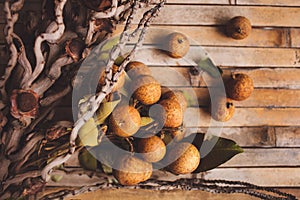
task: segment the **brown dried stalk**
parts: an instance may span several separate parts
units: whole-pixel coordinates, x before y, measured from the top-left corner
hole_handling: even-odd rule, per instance
[[[134,48],[126,58],[120,67],[117,73],[112,77],[112,67],[115,60],[119,55],[121,51],[125,46],[130,39],[130,34],[128,34],[132,20],[137,8],[138,4],[136,0],[135,0],[132,6],[130,15],[127,20],[123,33],[121,34],[119,43],[113,47],[110,53],[109,59],[106,66],[105,73],[106,71],[105,82],[106,84],[103,86],[101,92],[89,99],[90,108],[75,124],[70,137],[70,146],[69,153],[61,157],[56,158],[53,162],[49,163],[42,171],[42,178],[47,181],[49,180],[49,174],[53,167],[60,165],[67,161],[72,155],[75,151],[76,146],[75,141],[78,135],[80,128],[93,116],[103,100],[106,96],[108,94],[111,92],[112,88],[127,64],[132,58],[137,49],[141,46],[144,39],[145,33],[148,27],[150,22],[157,14],[162,6],[164,5],[165,1],[163,0],[156,6],[145,13],[141,21],[144,21],[144,27],[141,33],[138,41]]]
[[[4,11],[6,18],[6,25],[4,31],[6,41],[9,46],[9,50],[11,55],[6,68],[5,74],[1,77],[0,82],[0,92],[1,96],[0,103],[0,109],[2,109],[5,107],[7,99],[6,88],[5,90],[5,85],[13,70],[17,63],[18,55],[17,49],[13,42],[13,40],[14,26],[17,21],[19,16],[18,11],[20,11],[23,6],[24,2],[24,0],[20,0],[16,2],[10,6],[9,0],[6,0],[4,4]]]
[[[56,20],[50,24],[46,32],[47,33],[43,33],[36,38],[34,48],[36,59],[36,65],[31,77],[27,82],[27,87],[30,87],[35,80],[41,73],[43,71],[45,64],[45,57],[44,59],[43,53],[41,49],[42,43],[45,41],[53,43],[60,39],[63,34],[65,30],[65,26],[63,20],[63,10],[67,0],[55,0],[56,7],[55,12]]]

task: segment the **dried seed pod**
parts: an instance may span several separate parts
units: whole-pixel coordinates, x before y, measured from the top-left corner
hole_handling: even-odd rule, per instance
[[[163,159],[166,153],[166,147],[163,141],[159,137],[155,136],[152,136],[148,138],[142,138],[138,140],[137,147],[137,152],[142,154],[141,156],[145,161],[150,162],[157,162]]]
[[[191,144],[186,142],[182,142],[182,143],[175,144],[174,146],[167,155],[167,160],[170,162],[174,160],[174,157],[176,160],[169,165],[168,168],[172,173],[177,174],[186,174],[191,173],[195,170],[196,170],[198,166],[200,163],[200,154],[198,150],[195,146]]]
[[[171,90],[163,94],[163,99],[169,99],[177,101],[181,106],[181,107],[184,113],[186,111],[187,107],[187,101],[184,95],[183,96],[183,92],[179,90],[174,90],[174,91],[172,90],[171,92]]]
[[[126,67],[126,71],[129,77],[133,79],[137,79],[138,76],[143,75],[151,75],[151,71],[150,70],[144,63],[136,61],[131,61],[133,62],[128,63]]]
[[[120,184],[125,185],[135,185],[141,182],[143,182],[147,180],[151,177],[152,173],[152,164],[149,163],[132,156],[126,155],[118,161],[116,169],[113,169],[113,174]]]
[[[228,97],[234,100],[238,101],[242,101],[250,97],[254,89],[254,87],[253,80],[246,74],[238,73],[240,74],[234,74],[226,83],[226,92]]]
[[[112,132],[116,135],[120,137],[129,137],[133,135],[139,130],[141,123],[141,118],[139,112],[134,107],[126,105],[121,105],[114,109],[111,116],[109,120],[109,124]]]
[[[143,75],[145,76],[139,76],[139,78],[134,83],[133,87],[134,95],[133,93],[134,98],[141,102],[142,104],[147,105],[151,105],[159,101],[159,100],[161,96],[161,86],[153,77],[148,75]]]
[[[233,38],[234,39],[240,40],[245,38],[248,37],[251,32],[252,28],[251,23],[246,17],[240,16],[238,16],[233,18],[227,23],[226,27],[226,31],[228,36]]]
[[[188,39],[185,35],[181,33],[176,32],[169,35],[168,38],[166,46],[166,50],[167,50],[169,55],[174,58],[181,58],[185,56],[188,52],[190,48],[190,44]]]
[[[157,118],[163,122],[164,122],[164,127],[172,128],[176,128],[182,125],[183,121],[183,113],[182,109],[180,105],[177,101],[170,99],[164,99],[159,102],[159,104],[162,106],[163,110],[157,114]]]
[[[232,118],[233,114],[234,114],[235,108],[231,99],[224,97],[217,97],[212,101],[211,110],[211,115],[214,120],[223,122],[227,121]]]
[[[112,89],[112,92],[116,92],[117,91],[123,87],[125,83],[125,72],[122,72],[121,75],[120,75],[118,80],[115,84]],[[98,86],[98,90],[102,89],[101,88],[105,83],[105,71],[102,71],[99,81]],[[117,73],[119,67],[117,65],[113,65],[113,76],[116,72]]]
[[[24,117],[34,118],[37,114],[39,106],[39,96],[34,92],[30,90],[14,90],[11,96],[11,112],[12,116],[18,119],[22,119]]]

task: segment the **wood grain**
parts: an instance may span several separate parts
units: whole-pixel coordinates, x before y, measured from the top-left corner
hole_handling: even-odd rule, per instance
[[[185,117],[186,127],[241,127],[245,126],[249,127],[268,126],[300,126],[300,108],[275,108],[271,109],[265,108],[236,108],[233,118],[227,122],[223,123],[215,121],[211,118],[210,114],[207,108],[188,108],[185,113]],[[56,111],[55,118],[57,120],[62,120],[73,121],[72,110],[70,107],[64,108],[59,107]]]
[[[291,148],[285,149],[287,148],[275,149],[250,149],[244,148],[244,152],[241,154],[239,154],[234,157],[229,161],[221,166],[222,167],[279,167],[286,166],[284,167],[291,166],[300,166],[300,148]]]
[[[296,19],[300,17],[300,12],[298,8],[290,7],[285,7],[243,6],[232,6],[200,5],[202,6],[194,5],[183,5],[179,6],[175,5],[166,5],[159,16],[154,21],[155,24],[168,25],[217,25],[224,24],[231,18],[235,16],[244,16],[250,19],[253,26],[292,27],[300,27],[300,22],[297,20],[290,20],[292,19]]]
[[[145,46],[137,53],[136,58],[144,62],[149,65],[175,65],[191,66],[193,62],[197,62],[202,58],[201,54],[206,51],[210,57],[216,65],[238,67],[300,67],[300,59],[299,57],[300,53],[300,49],[280,48],[266,48],[226,47],[206,47],[197,46],[191,47],[189,53],[183,58],[179,59],[175,59],[170,57],[164,53],[159,49],[161,47]]]
[[[257,108],[236,108],[234,115],[228,122],[222,123],[214,121],[211,117],[208,110],[203,108],[197,109],[199,108],[188,108],[185,114],[185,121],[187,127],[204,127],[223,126],[227,127],[256,126],[295,126],[300,125],[300,109],[289,108],[283,109],[277,108],[279,109]]]
[[[230,180],[237,181],[235,180],[243,181],[255,184],[262,186],[269,186],[274,187],[278,186],[287,187],[291,186],[300,187],[300,168],[273,168],[232,168],[224,169],[220,168],[212,170],[205,175],[205,179],[221,179]]]
[[[279,0],[237,0],[237,4],[240,5],[264,5],[281,6],[300,6],[300,2],[299,1],[291,0],[287,0],[283,1]]]
[[[297,147],[299,147],[300,145],[300,128],[298,127],[279,127],[275,129],[276,137],[276,146]]]
[[[229,77],[231,73],[244,73],[249,75],[253,80],[255,88],[277,88],[300,89],[300,81],[299,77],[300,73],[300,69],[296,68],[277,68],[271,69],[273,68],[245,69],[234,68],[228,69],[225,68],[223,78],[225,79]],[[153,76],[164,86],[181,87],[191,86],[190,79],[190,67],[151,67],[151,71]],[[199,86],[214,86],[216,81],[216,80],[206,73],[203,73],[201,78]],[[160,74],[167,74],[167,76],[160,76]]]

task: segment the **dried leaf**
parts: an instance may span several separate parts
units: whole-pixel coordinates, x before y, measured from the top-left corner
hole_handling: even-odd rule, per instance
[[[112,112],[114,109],[118,104],[121,100],[120,96],[119,99],[116,100],[111,102],[104,102],[101,104],[99,109],[97,110],[96,114],[96,118],[95,118],[97,126],[98,125],[103,124],[107,118]]]
[[[150,117],[141,117],[141,127],[146,126],[153,122],[154,120]]]
[[[57,182],[56,183],[61,181],[63,177],[64,176],[60,175],[54,174],[55,175],[51,175],[51,179],[53,182]]]
[[[79,162],[80,164],[84,169],[91,170],[95,171],[97,169],[98,163],[97,165],[97,160],[88,150],[84,149],[83,152],[80,153],[78,157]]]
[[[86,122],[79,131],[79,135],[80,143],[85,146],[94,146],[98,145],[98,131],[97,124],[96,124],[94,119],[92,118]]]
[[[226,162],[236,155],[243,152],[243,149],[239,146],[233,141],[228,139],[227,139],[214,136],[209,139],[206,140],[205,139],[201,145],[199,141],[196,145],[199,150],[200,148],[201,159],[200,164],[197,169],[192,173],[195,173],[204,172],[215,168]],[[210,151],[207,155],[203,155],[206,151]],[[195,144],[195,142],[192,143]]]

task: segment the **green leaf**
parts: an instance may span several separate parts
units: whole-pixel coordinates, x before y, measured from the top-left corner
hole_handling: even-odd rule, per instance
[[[64,176],[60,175],[54,174],[55,175],[51,175],[51,179],[53,182],[57,182],[56,183],[61,181],[63,177]]]
[[[78,157],[79,162],[81,166],[85,169],[89,170],[93,170],[93,171],[97,170],[97,165],[98,167],[97,160],[88,150],[84,149],[83,152],[80,153]]]
[[[97,125],[95,122],[94,118],[92,118],[86,122],[81,128],[79,131],[79,139],[81,144],[85,146],[94,146],[98,145],[98,130]]]
[[[99,109],[97,110],[96,115],[95,121],[97,125],[103,124],[107,118],[113,111],[114,109],[118,104],[121,100],[120,96],[117,100],[109,102],[104,102],[101,104]]]
[[[141,117],[141,127],[146,126],[153,122],[154,120],[150,117]]]
[[[236,155],[243,152],[243,149],[239,146],[233,141],[228,139],[227,139],[214,136],[209,139],[203,141],[202,145],[196,144],[197,148],[200,149],[201,159],[200,164],[197,169],[192,173],[195,173],[204,172],[215,168],[226,162]],[[203,154],[208,151],[210,152],[206,155],[203,155]]]
[[[222,71],[219,67],[215,66],[215,65],[210,58],[208,58],[201,60],[198,64],[198,68],[205,71],[212,76],[212,77],[217,78],[221,76],[223,72]]]
[[[109,51],[116,45],[117,45],[120,39],[120,36],[116,36],[116,37],[110,39],[105,42],[105,43],[101,48],[101,52],[105,51]]]

